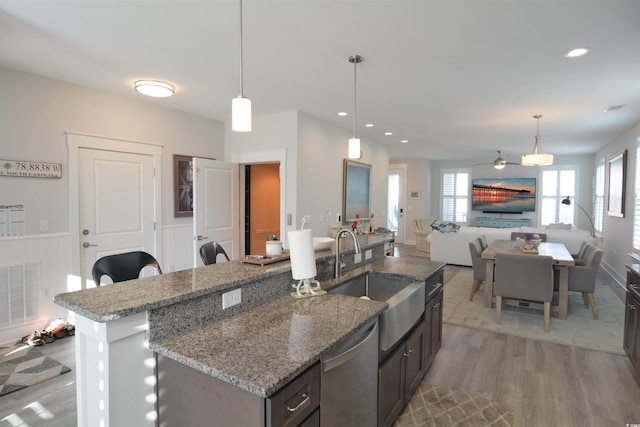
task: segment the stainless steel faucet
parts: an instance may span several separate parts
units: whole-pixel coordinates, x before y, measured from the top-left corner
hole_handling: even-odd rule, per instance
[[[357,254],[361,253],[361,250],[359,242],[355,234],[351,231],[347,229],[343,229],[338,232],[336,237],[335,244],[335,278],[339,278],[342,274],[342,268],[343,266],[340,259],[340,239],[343,234],[349,234],[352,238],[354,242],[355,252]]]

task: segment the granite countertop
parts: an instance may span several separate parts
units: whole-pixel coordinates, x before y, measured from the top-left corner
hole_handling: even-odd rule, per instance
[[[334,348],[386,309],[386,303],[361,299],[337,294],[328,294],[321,296],[298,299],[287,297],[281,298],[166,341],[150,342],[150,349],[202,372],[246,390],[261,397],[269,397],[309,367],[325,356]]]
[[[228,318],[164,341],[150,342],[150,348],[158,353],[226,382],[230,383],[261,397],[268,397],[277,391],[386,309],[387,303],[366,300],[338,294],[327,294],[317,297],[298,299],[284,297]],[[446,264],[417,258],[386,258],[351,270],[340,278],[321,281],[322,289],[329,290],[353,278],[369,272],[374,272],[424,281]]]
[[[230,262],[226,262],[144,278],[76,291],[54,295],[54,303],[94,321],[103,323],[209,294],[232,289],[247,283],[285,273],[291,270],[290,260],[263,266],[241,263],[238,259]],[[391,238],[375,235],[358,235],[363,250],[383,243]],[[316,262],[326,261],[334,257],[333,249],[316,252]],[[353,252],[353,243],[347,240],[344,253]]]

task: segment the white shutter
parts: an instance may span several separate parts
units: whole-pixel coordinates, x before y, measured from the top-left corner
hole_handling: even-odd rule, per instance
[[[638,146],[636,150],[635,182],[634,203],[634,215],[633,238],[633,247],[636,251],[640,251],[640,185],[640,146]]]

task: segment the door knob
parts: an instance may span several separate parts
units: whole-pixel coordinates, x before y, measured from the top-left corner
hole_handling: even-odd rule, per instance
[[[87,248],[93,246],[99,246],[97,245],[91,244],[87,242],[85,242],[82,244],[83,248]]]
[[[198,241],[206,239],[208,239],[208,237],[200,235],[198,235],[197,238]]]

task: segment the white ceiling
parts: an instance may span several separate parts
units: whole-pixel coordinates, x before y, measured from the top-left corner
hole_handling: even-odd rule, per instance
[[[365,61],[358,65],[357,134],[388,144],[392,158],[419,157],[441,160],[460,158],[491,161],[499,148],[508,161],[519,161],[519,155],[532,150],[536,131],[535,113],[544,115],[540,122],[541,151],[557,154],[594,153],[640,120],[640,0],[627,0],[244,0],[244,93],[252,100],[254,116],[298,109],[345,128],[345,139],[352,134],[352,116],[338,117],[338,111],[353,111],[353,65],[348,62],[349,55],[361,54]],[[217,120],[230,120],[231,99],[239,94],[239,0],[0,0],[0,66],[41,75],[137,99],[143,98],[132,89],[134,80],[152,78],[169,82],[177,86],[175,97],[145,101]],[[592,49],[586,57],[567,59],[562,54],[581,45]],[[604,113],[606,106],[627,104],[621,111]],[[364,123],[374,123],[374,128],[364,128]]]

